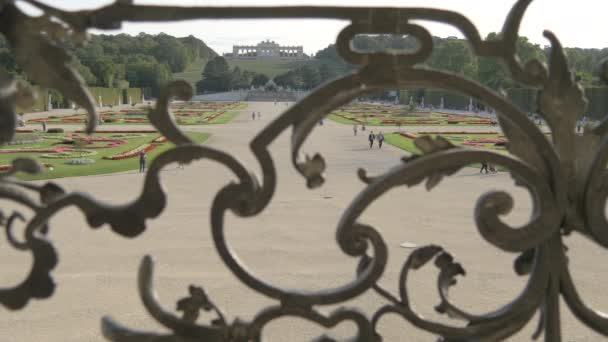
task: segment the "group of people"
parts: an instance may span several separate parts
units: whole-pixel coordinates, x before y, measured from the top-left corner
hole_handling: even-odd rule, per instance
[[[377,139],[379,148],[381,149],[384,141],[384,136],[382,132],[380,132],[376,135],[372,130],[368,136],[368,139],[370,147],[370,149],[373,148],[374,143]],[[358,131],[358,129],[357,125],[353,125],[353,130],[354,136],[356,136]],[[362,131],[365,131],[365,126],[362,126]]]
[[[383,144],[384,138],[384,136],[382,132],[379,132],[378,135],[375,135],[373,131],[371,131],[368,137],[369,142],[370,146],[370,149],[373,148],[374,141],[377,140],[378,140],[378,144],[380,149],[381,149]]]
[[[252,115],[252,120],[255,120],[256,119],[256,115],[258,119],[261,119],[261,112],[257,112],[253,111],[251,115]]]

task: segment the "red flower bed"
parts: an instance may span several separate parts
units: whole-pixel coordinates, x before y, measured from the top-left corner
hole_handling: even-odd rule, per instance
[[[12,169],[12,164],[6,164],[4,165],[0,165],[0,171],[7,171],[11,169]],[[45,163],[42,165],[46,168],[50,168],[54,166],[51,164]]]
[[[153,133],[157,133],[157,131],[155,130],[97,130],[96,133],[139,133],[144,134]],[[76,133],[85,133],[85,131],[81,130],[77,130]]]
[[[401,135],[401,136],[412,139],[416,139],[418,137],[415,135],[410,133],[404,132],[403,132],[399,134]]]
[[[110,160],[118,160],[127,159],[131,158],[136,157],[143,151],[143,152],[147,152],[152,150],[156,148],[156,145],[152,144],[145,144],[133,149],[111,156],[104,156],[103,159]]]

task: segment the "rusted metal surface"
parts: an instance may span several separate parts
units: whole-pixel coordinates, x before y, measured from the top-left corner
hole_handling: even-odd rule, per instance
[[[261,340],[264,326],[274,319],[288,316],[301,317],[328,328],[347,320],[355,323],[358,341],[379,341],[382,333],[376,330],[378,321],[389,312],[400,315],[416,327],[450,341],[480,341],[508,339],[530,321],[537,311],[541,312],[539,331],[547,341],[561,341],[559,299],[561,295],[570,309],[589,328],[608,336],[608,318],[582,302],[569,271],[563,239],[575,231],[608,248],[608,222],[604,212],[608,195],[604,172],[608,161],[607,123],[575,135],[576,123],[581,117],[587,104],[582,90],[570,71],[562,47],[552,32],[545,33],[552,46],[548,67],[535,59],[523,66],[515,53],[520,22],[531,0],[519,0],[509,14],[499,39],[485,42],[468,18],[450,11],[422,8],[248,7],[183,7],[135,5],[126,0],[92,11],[67,12],[30,0],[23,0],[43,10],[45,15],[33,19],[20,11],[11,0],[0,0],[0,32],[9,40],[19,65],[33,81],[58,90],[89,112],[88,131],[93,132],[98,121],[94,102],[82,79],[69,64],[69,56],[59,43],[65,40],[81,43],[89,29],[114,29],[128,21],[171,21],[200,18],[316,18],[343,19],[352,22],[337,36],[337,50],[346,61],[360,66],[356,71],[322,85],[264,128],[249,144],[263,172],[254,174],[255,165],[243,165],[228,152],[194,144],[176,125],[168,108],[170,97],[191,98],[191,86],[182,80],[170,83],[149,115],[152,125],[178,146],[160,155],[150,166],[141,194],[128,204],[107,205],[82,192],[67,192],[52,182],[42,185],[21,182],[11,176],[17,170],[34,173],[42,169],[33,160],[15,159],[13,171],[0,175],[0,197],[33,209],[31,218],[17,212],[0,217],[11,247],[32,255],[34,262],[28,276],[17,287],[0,289],[0,304],[11,310],[23,310],[30,300],[51,298],[56,285],[51,275],[60,254],[48,239],[53,229],[46,224],[55,214],[71,206],[83,211],[91,228],[109,225],[115,233],[132,238],[145,232],[147,221],[162,214],[167,198],[160,182],[160,170],[169,163],[208,159],[224,165],[239,180],[223,187],[216,195],[211,208],[211,229],[215,246],[226,266],[244,285],[277,301],[274,306],[261,308],[253,320],[228,322],[201,287],[190,287],[190,294],[177,304],[182,317],[161,307],[155,298],[152,285],[153,263],[149,256],[142,261],[138,277],[140,296],[150,315],[172,332],[166,335],[131,330],[107,318],[102,320],[103,335],[111,341],[231,341]],[[412,86],[432,87],[455,91],[477,98],[496,110],[502,128],[509,141],[509,155],[457,147],[442,139],[420,138],[415,142],[423,154],[377,176],[369,176],[362,170],[359,177],[368,185],[345,210],[336,228],[337,245],[348,257],[360,259],[353,282],[319,292],[303,292],[277,287],[265,281],[243,266],[230,249],[224,235],[224,217],[227,210],[245,218],[260,214],[272,200],[278,178],[268,146],[284,131],[291,130],[292,164],[310,188],[323,186],[325,162],[321,155],[302,156],[300,149],[321,118],[360,95],[382,89]],[[488,192],[479,198],[474,215],[479,233],[487,242],[503,251],[521,253],[515,264],[516,273],[528,276],[528,284],[520,295],[495,312],[475,316],[451,304],[447,295],[457,276],[464,273],[463,267],[438,245],[415,248],[403,265],[396,294],[378,284],[387,263],[388,250],[379,231],[358,219],[369,205],[393,187],[425,184],[429,191],[463,167],[482,161],[505,167],[520,186],[529,190],[533,200],[533,215],[524,227],[510,227],[499,218],[512,209],[512,196],[503,192]],[[431,34],[415,20],[427,20],[451,25],[462,32],[476,55],[503,61],[515,81],[541,89],[539,109],[553,133],[551,141],[512,103],[502,95],[462,76],[421,67],[434,48]],[[441,301],[437,311],[468,323],[451,326],[421,318],[411,307],[406,284],[411,271],[427,265],[432,260],[439,269],[438,285]],[[30,90],[0,70],[0,141],[9,141],[15,133],[15,106],[25,104],[33,98]],[[366,53],[353,50],[350,42],[356,35],[365,33],[410,34],[420,42],[418,51],[405,54],[382,52]],[[339,305],[371,289],[387,301],[376,313],[343,308],[327,316],[317,310],[325,305]],[[218,318],[208,323],[197,322],[200,310],[215,312]],[[24,239],[14,232],[17,221],[25,224]]]

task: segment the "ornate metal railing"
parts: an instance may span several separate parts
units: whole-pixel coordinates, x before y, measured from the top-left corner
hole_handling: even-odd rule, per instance
[[[115,233],[131,238],[145,232],[147,220],[160,216],[167,203],[158,172],[168,163],[210,159],[227,167],[239,179],[218,191],[211,209],[211,228],[216,248],[225,264],[241,282],[261,294],[276,300],[276,305],[261,309],[252,321],[228,322],[200,288],[190,287],[190,297],[179,302],[183,318],[166,311],[156,302],[151,285],[152,261],[146,256],[139,271],[139,291],[148,312],[173,333],[166,336],[132,331],[104,318],[103,334],[112,341],[181,341],[260,340],[263,327],[273,319],[289,316],[302,317],[327,328],[348,319],[356,324],[358,341],[381,340],[376,324],[388,313],[398,314],[415,326],[450,341],[502,340],[516,333],[540,310],[541,318],[539,329],[548,341],[561,341],[559,310],[560,294],[571,310],[587,327],[608,336],[608,317],[582,303],[570,274],[563,244],[563,237],[576,230],[604,247],[608,247],[608,223],[604,212],[608,190],[605,173],[608,151],[607,123],[579,135],[573,131],[586,106],[585,96],[569,70],[562,47],[552,32],[544,32],[552,45],[549,67],[534,59],[523,66],[515,53],[520,21],[531,0],[518,0],[507,18],[499,40],[483,41],[472,22],[456,12],[426,8],[244,7],[161,7],[136,5],[124,0],[98,10],[67,12],[30,0],[23,0],[45,12],[43,16],[34,18],[23,14],[11,0],[0,0],[0,32],[9,40],[18,63],[30,79],[43,86],[55,88],[89,112],[87,132],[93,132],[98,121],[94,103],[81,78],[69,65],[69,56],[59,43],[65,40],[82,43],[88,29],[116,29],[125,21],[169,21],[200,18],[320,18],[350,20],[337,39],[337,47],[343,59],[360,67],[355,72],[325,84],[281,115],[252,140],[250,146],[263,171],[257,176],[228,153],[193,143],[175,124],[168,109],[170,97],[190,98],[193,89],[183,81],[172,82],[164,91],[149,116],[153,126],[178,146],[160,155],[150,166],[141,195],[125,205],[108,206],[83,193],[68,193],[52,182],[41,185],[19,181],[12,175],[17,171],[36,173],[41,169],[33,160],[15,159],[12,171],[0,175],[0,197],[31,208],[34,214],[29,220],[17,211],[1,220],[12,248],[33,254],[34,263],[26,279],[14,288],[0,289],[0,304],[11,310],[23,309],[30,300],[51,297],[55,287],[51,273],[57,263],[57,252],[49,240],[49,218],[70,206],[82,210],[90,226],[110,225]],[[376,177],[359,176],[368,185],[344,212],[336,231],[337,244],[346,255],[359,259],[355,280],[340,288],[316,292],[298,292],[276,287],[253,275],[233,255],[224,237],[224,216],[227,210],[245,218],[260,214],[272,200],[276,185],[275,165],[267,147],[281,133],[292,127],[292,163],[311,188],[322,186],[325,163],[321,155],[300,159],[300,148],[321,117],[358,96],[376,90],[413,86],[435,87],[460,92],[479,99],[497,110],[500,125],[508,138],[510,155],[456,147],[443,139],[419,138],[416,143],[424,155],[404,160],[403,164]],[[482,160],[507,168],[518,184],[528,189],[533,199],[533,215],[524,227],[513,229],[498,218],[512,208],[512,198],[504,192],[487,193],[479,199],[474,216],[479,232],[490,244],[504,251],[522,253],[516,262],[516,272],[529,277],[522,294],[496,312],[475,316],[453,306],[446,295],[455,278],[464,271],[442,247],[428,246],[413,251],[401,269],[398,295],[378,285],[387,261],[387,247],[377,229],[357,221],[365,208],[389,190],[400,185],[413,186],[426,181],[428,190],[463,167]],[[541,89],[538,107],[553,133],[551,141],[513,104],[498,93],[458,75],[420,67],[434,49],[430,33],[412,21],[425,20],[449,24],[460,30],[476,55],[500,60],[507,66],[515,81]],[[439,268],[440,312],[468,322],[465,327],[446,325],[421,318],[411,307],[406,286],[410,270],[422,267],[433,259]],[[10,141],[15,131],[15,106],[25,106],[32,100],[32,91],[0,69],[0,141]],[[399,55],[385,52],[365,53],[350,48],[354,35],[379,33],[409,34],[420,42],[419,50]],[[387,301],[380,310],[367,314],[344,308],[326,317],[317,308],[342,303],[368,291],[374,291]],[[195,323],[200,309],[216,310],[219,318],[208,324]],[[15,221],[27,222],[22,241],[13,233]]]

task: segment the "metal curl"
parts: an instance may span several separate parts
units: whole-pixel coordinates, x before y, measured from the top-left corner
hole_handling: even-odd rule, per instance
[[[433,40],[429,31],[421,26],[409,23],[402,23],[399,18],[382,18],[373,21],[379,20],[378,24],[383,23],[379,26],[371,26],[370,23],[360,22],[356,22],[343,29],[339,34],[336,43],[336,48],[341,57],[346,61],[355,64],[363,65],[372,62],[376,63],[387,62],[396,67],[407,67],[425,61],[431,55],[433,48]],[[410,53],[388,52],[360,52],[353,50],[352,41],[358,34],[369,34],[394,33],[409,34],[415,37],[421,46],[415,51]],[[389,12],[385,14],[390,17],[393,12]]]
[[[234,207],[240,198],[250,190],[240,184],[230,184],[222,189],[214,199],[211,210],[211,218],[212,234],[216,248],[221,258],[234,275],[243,283],[256,291],[269,297],[278,299],[290,306],[299,307],[305,307],[313,305],[326,305],[338,303],[353,298],[367,290],[382,274],[387,258],[387,248],[378,232],[371,227],[359,225],[347,230],[338,228],[338,232],[344,232],[338,238],[342,240],[343,250],[348,254],[354,256],[363,256],[369,241],[374,248],[374,256],[371,261],[355,280],[345,285],[331,289],[326,289],[312,292],[295,289],[285,289],[274,286],[257,277],[238,259],[237,254],[227,245],[224,229],[224,214],[227,209]]]
[[[177,162],[189,163],[195,160],[208,159],[218,162],[226,166],[245,182],[249,184],[253,183],[251,176],[233,157],[220,151],[210,148],[197,145],[185,145],[174,148],[159,155],[150,165],[145,180],[143,190],[137,199],[130,203],[122,205],[112,205],[103,203],[94,199],[86,193],[71,193],[60,196],[46,207],[39,210],[26,229],[26,235],[29,236],[42,227],[44,222],[48,221],[54,214],[67,207],[74,206],[80,209],[85,215],[91,227],[96,228],[108,223],[114,232],[126,237],[135,237],[142,233],[146,227],[145,220],[156,217],[164,210],[166,203],[166,196],[160,180],[160,172],[166,165]]]
[[[608,174],[605,167],[608,163],[608,137],[604,137],[598,149],[598,151],[587,173],[587,183],[585,187],[583,207],[585,216],[585,223],[586,232],[592,235],[595,241],[604,247],[608,248],[608,220],[605,213],[605,210],[608,199]]]
[[[483,196],[477,201],[475,217],[479,231],[484,238],[495,246],[504,250],[514,252],[521,252],[536,247],[559,230],[561,217],[555,213],[556,203],[549,186],[543,178],[531,168],[519,161],[500,154],[468,149],[453,149],[445,151],[438,152],[418,158],[408,163],[396,167],[377,179],[358,195],[348,208],[340,223],[340,227],[350,227],[370,204],[389,190],[400,185],[406,185],[411,186],[419,183],[431,173],[443,173],[446,169],[450,172],[477,162],[485,161],[508,168],[519,179],[524,179],[523,185],[531,192],[533,200],[533,214],[531,220],[521,228],[514,229],[503,223],[498,216],[505,213],[504,195],[489,195]]]
[[[116,342],[124,342],[131,341],[134,336],[139,338],[148,337],[165,338],[169,341],[176,340],[169,337],[177,337],[191,339],[198,339],[203,338],[207,341],[224,341],[227,334],[226,328],[217,326],[202,326],[184,321],[175,315],[163,309],[159,303],[154,290],[153,283],[153,268],[154,264],[151,256],[145,256],[142,261],[139,268],[138,279],[138,289],[140,297],[147,311],[157,322],[173,331],[173,335],[168,335],[162,336],[154,334],[133,332],[128,330],[107,317],[102,320],[102,331],[105,337]]]
[[[540,248],[539,253],[536,254],[532,273],[525,288],[517,298],[496,311],[482,315],[472,315],[459,309],[448,301],[446,294],[442,288],[451,285],[452,275],[444,273],[452,267],[452,259],[439,246],[426,246],[418,249],[411,253],[402,267],[399,283],[401,302],[384,306],[375,313],[372,320],[375,330],[380,319],[388,313],[397,314],[415,326],[428,332],[439,335],[448,340],[498,340],[507,338],[521,329],[532,317],[542,301],[549,277],[548,265],[550,261],[544,248]],[[412,310],[406,287],[409,274],[411,270],[417,270],[433,259],[441,270],[438,280],[443,309],[460,318],[467,320],[469,324],[465,327],[457,327],[427,320]]]
[[[151,124],[164,136],[170,141],[177,145],[192,144],[195,142],[182,132],[179,128],[170,112],[170,104],[173,97],[178,97],[180,100],[187,101],[191,99],[193,95],[193,87],[187,82],[182,80],[178,80],[170,83],[162,90],[154,109],[150,109],[148,116]]]
[[[12,232],[16,220],[26,221],[20,212],[14,212],[7,220],[5,226],[7,239],[12,247],[20,251],[29,251],[32,255],[33,262],[31,268],[27,277],[18,284],[12,288],[0,288],[0,304],[11,310],[19,310],[26,306],[31,299],[41,299],[48,298],[54,293],[55,285],[50,275],[50,273],[56,265],[58,259],[56,251],[50,242],[43,236],[25,235],[25,241],[18,241]],[[33,210],[38,210],[37,206],[24,195],[16,191],[6,191],[9,189],[5,186],[0,189],[0,197],[5,198],[11,198]],[[48,229],[45,223],[42,231]]]
[[[313,309],[314,310],[290,307],[277,306],[267,308],[258,314],[253,321],[246,326],[247,336],[231,336],[236,339],[238,337],[250,340],[260,341],[262,336],[262,331],[267,324],[277,319],[287,317],[298,317],[315,323],[326,328],[333,328],[345,322],[353,322],[357,327],[357,336],[351,341],[367,341],[372,342],[381,340],[375,339],[374,333],[369,321],[365,315],[359,311],[355,309],[340,308],[326,316]],[[330,340],[326,335],[313,340],[318,341]]]

